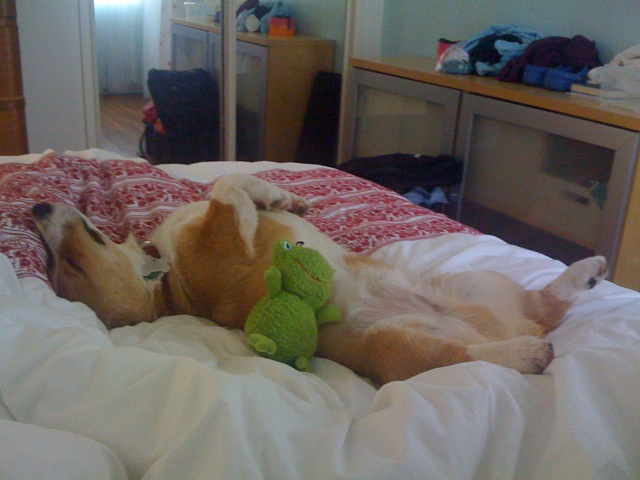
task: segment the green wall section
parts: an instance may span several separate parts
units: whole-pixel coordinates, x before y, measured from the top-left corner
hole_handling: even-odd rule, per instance
[[[291,9],[298,25],[301,33],[332,39],[336,41],[336,48],[335,67],[336,71],[342,71],[342,61],[344,53],[344,42],[346,15],[346,4],[347,0],[285,0],[285,2]]]
[[[629,47],[640,43],[640,0],[560,0],[556,1],[512,0],[467,1],[463,0],[386,0],[383,28],[383,55],[415,55],[435,57],[437,39],[442,37],[454,40],[469,38],[492,25],[508,23],[540,31],[546,36],[556,35],[570,37],[581,34],[595,41],[602,60],[606,63],[617,53]]]

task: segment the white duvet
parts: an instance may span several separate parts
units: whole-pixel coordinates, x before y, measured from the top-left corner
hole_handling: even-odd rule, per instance
[[[42,280],[30,277],[18,280],[7,258],[0,255],[0,392],[3,404],[0,425],[0,479],[72,478],[85,479],[339,479],[640,479],[640,294],[607,282],[583,295],[559,329],[551,334],[557,357],[543,375],[532,376],[487,363],[473,362],[429,371],[404,382],[393,382],[378,390],[347,369],[325,359],[314,359],[315,374],[297,372],[288,366],[257,357],[249,350],[240,331],[230,331],[194,317],[177,316],[108,332],[86,306],[57,298]],[[563,264],[488,236],[452,234],[426,240],[396,242],[377,251],[374,255],[418,270],[457,271],[482,268],[501,271],[529,288],[541,288],[565,268]],[[267,164],[164,166],[171,175],[206,181],[229,170],[257,171]]]

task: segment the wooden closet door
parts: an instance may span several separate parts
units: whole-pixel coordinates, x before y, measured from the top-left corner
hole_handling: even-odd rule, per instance
[[[25,103],[23,93],[18,32],[15,0],[0,0],[0,155],[15,155],[27,153],[28,149],[25,114]]]

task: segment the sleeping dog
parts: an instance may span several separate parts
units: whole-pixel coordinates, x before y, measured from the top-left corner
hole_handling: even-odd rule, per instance
[[[122,244],[114,244],[74,207],[41,203],[33,207],[33,216],[50,253],[49,276],[57,295],[88,305],[109,329],[153,320],[170,314],[189,314],[203,317],[230,328],[242,328],[250,310],[266,292],[263,274],[270,264],[273,244],[284,238],[321,251],[336,271],[331,302],[341,307],[344,321],[320,326],[317,356],[331,359],[380,384],[406,379],[429,369],[481,359],[526,373],[541,373],[553,359],[553,346],[541,337],[557,327],[579,294],[600,282],[607,275],[607,261],[598,255],[575,263],[542,290],[526,290],[502,274],[483,270],[440,275],[416,275],[363,255],[349,253],[299,216],[309,207],[304,199],[246,173],[225,176],[214,185],[209,202],[197,202],[177,209],[154,233],[151,240],[161,255],[160,260],[146,254],[133,237]]]

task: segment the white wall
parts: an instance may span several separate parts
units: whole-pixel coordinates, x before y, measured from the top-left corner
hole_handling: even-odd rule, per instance
[[[17,10],[28,136],[30,152],[38,152],[51,147],[59,153],[67,149],[83,149],[96,146],[98,141],[97,88],[91,30],[93,23],[92,0],[58,0],[54,2],[37,0],[17,0]]]
[[[355,18],[353,25],[353,33],[352,56],[378,56],[382,54],[383,28],[385,0],[359,0],[355,2],[354,14]]]

